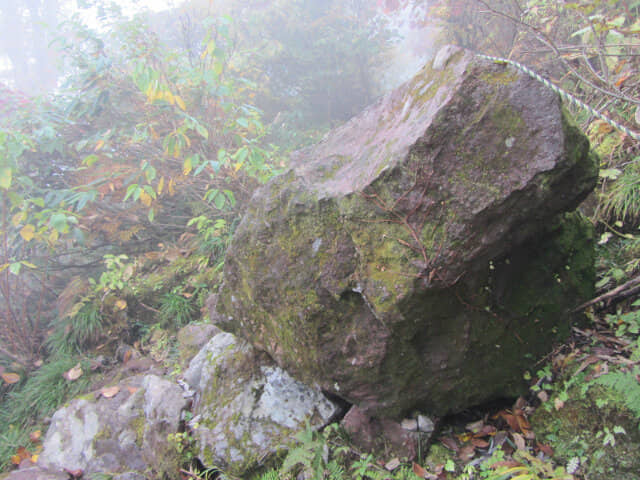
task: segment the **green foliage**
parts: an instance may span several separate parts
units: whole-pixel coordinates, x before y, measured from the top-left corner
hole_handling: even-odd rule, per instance
[[[47,340],[47,345],[49,349],[54,355],[67,354],[75,354],[84,351],[89,347],[96,344],[104,332],[105,323],[98,306],[92,302],[88,302],[83,304],[75,315],[61,319],[57,319],[54,323],[54,331]]]
[[[88,385],[88,379],[86,374],[74,381],[65,380],[63,374],[78,364],[78,359],[67,355],[62,355],[49,360],[30,376],[21,387],[10,392],[1,407],[0,418],[4,427],[12,424],[23,426],[32,418],[42,418],[49,415],[69,397],[83,391]],[[83,365],[83,372],[89,372],[88,365]]]
[[[0,426],[0,471],[6,471],[11,465],[11,458],[19,447],[31,448],[31,445],[29,439],[29,432],[24,428],[15,424]]]
[[[640,373],[640,367],[635,366],[632,370],[623,371],[619,370],[608,373],[595,379],[595,383],[611,388],[617,392],[622,400],[625,406],[635,415],[636,419],[640,420],[640,383],[638,380]]]
[[[187,298],[183,295],[175,291],[171,291],[162,296],[160,307],[160,319],[161,325],[177,328],[181,327],[187,324],[193,319],[194,315],[197,311],[193,304],[193,298]]]

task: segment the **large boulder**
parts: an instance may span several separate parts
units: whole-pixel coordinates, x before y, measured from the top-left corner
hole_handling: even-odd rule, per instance
[[[256,351],[251,345],[229,333],[220,333],[212,338],[194,358],[184,376],[185,381],[192,387],[196,395],[191,424],[200,460],[205,466],[222,468],[227,472],[239,476],[262,465],[292,442],[295,435],[306,428],[320,428],[331,422],[340,411],[339,407],[327,399],[320,391],[301,384],[276,365],[262,352]]]
[[[223,284],[212,304],[212,322],[245,338],[304,383],[317,384],[371,414],[398,417],[415,409],[438,415],[498,397],[520,393],[523,368],[549,351],[554,340],[568,330],[571,309],[592,294],[594,278],[593,236],[589,224],[576,214],[569,214],[596,185],[597,165],[584,135],[570,122],[557,94],[510,66],[481,59],[467,52],[450,49],[431,66],[344,125],[329,133],[320,143],[294,155],[291,169],[256,191],[226,256]]]
[[[188,403],[183,396],[183,391],[178,385],[155,375],[129,377],[116,385],[74,400],[54,414],[43,443],[43,450],[37,462],[39,467],[53,472],[80,471],[85,475],[102,473],[111,475],[114,479],[137,478],[162,478],[163,474],[173,478],[181,466],[176,444],[169,441],[168,436],[179,432],[181,413]]]

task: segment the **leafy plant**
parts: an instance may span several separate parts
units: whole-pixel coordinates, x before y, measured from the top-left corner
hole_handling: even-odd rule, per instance
[[[47,345],[50,351],[55,354],[73,354],[82,352],[88,347],[97,342],[103,333],[105,325],[104,320],[97,305],[92,302],[87,302],[82,305],[77,313],[71,317],[65,317],[56,321],[54,325],[54,331],[47,340]]]
[[[613,371],[601,376],[594,380],[595,383],[614,389],[621,397],[626,407],[635,415],[636,419],[640,419],[640,383],[638,380],[640,373],[640,367],[635,366],[632,370],[623,371],[619,370]]]
[[[197,311],[193,304],[193,299],[185,297],[185,296],[175,291],[170,291],[172,292],[165,293],[162,297],[160,308],[160,322],[165,326],[181,327],[190,322]]]

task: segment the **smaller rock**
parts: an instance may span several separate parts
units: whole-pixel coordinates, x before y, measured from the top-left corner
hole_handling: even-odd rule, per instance
[[[168,443],[167,435],[178,431],[181,412],[188,405],[182,394],[182,389],[170,381],[154,375],[128,377],[113,388],[111,395],[89,395],[72,401],[53,415],[50,426],[43,442],[43,450],[39,457],[38,467],[57,472],[81,470],[87,475],[94,473],[105,473],[126,475],[121,479],[133,478],[134,473],[153,472],[160,478],[163,474],[174,475],[179,467],[179,461],[172,445]]]
[[[435,429],[435,423],[430,417],[420,414],[417,419],[418,425],[418,431],[422,433],[431,435]]]
[[[193,323],[187,325],[179,330],[177,334],[177,348],[180,353],[180,364],[187,365],[198,352],[212,337],[221,332],[217,327],[209,323],[203,324],[197,324]]]
[[[408,418],[407,419],[403,419],[401,423],[402,428],[409,431],[418,431],[418,419]]]
[[[285,448],[298,431],[304,430],[307,424],[313,428],[319,428],[329,423],[340,410],[320,392],[297,381],[275,364],[265,355],[230,333],[220,333],[212,338],[193,360],[183,378],[197,394],[193,410],[195,416],[190,425],[194,432],[200,460],[205,466],[215,466],[237,476],[257,467],[270,457]]]
[[[35,466],[28,467],[13,471],[6,476],[3,480],[69,480],[69,474],[58,472],[54,472]]]

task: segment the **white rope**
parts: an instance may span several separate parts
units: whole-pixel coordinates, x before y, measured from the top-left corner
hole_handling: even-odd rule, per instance
[[[640,141],[640,133],[635,132],[615,121],[578,99],[574,96],[558,87],[526,66],[512,60],[480,54],[478,56],[498,63],[509,64],[522,71],[543,84],[555,92],[559,94],[562,98],[587,111],[594,116],[602,120],[610,125],[626,134],[637,141]]]

